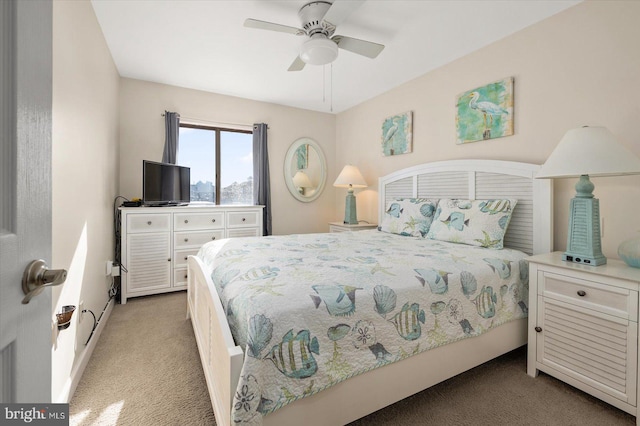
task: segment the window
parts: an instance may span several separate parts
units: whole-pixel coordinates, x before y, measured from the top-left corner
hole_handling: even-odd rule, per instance
[[[253,139],[252,132],[186,124],[180,124],[179,147],[177,163],[191,168],[191,202],[199,201],[212,202],[216,204],[253,204]]]

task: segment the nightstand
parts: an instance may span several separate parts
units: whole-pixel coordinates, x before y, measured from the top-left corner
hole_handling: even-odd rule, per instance
[[[350,232],[366,230],[371,229],[377,229],[377,224],[364,223],[352,224],[346,224],[342,222],[329,222],[329,231],[333,233],[336,232]]]
[[[529,257],[529,305],[527,374],[535,378],[540,370],[639,418],[637,387],[640,378],[638,364],[638,293],[640,289],[640,269],[631,268],[621,261],[609,258],[606,265],[590,266],[561,261],[561,252]]]

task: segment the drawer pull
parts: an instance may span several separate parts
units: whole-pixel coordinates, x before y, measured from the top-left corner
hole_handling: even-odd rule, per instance
[[[184,220],[184,223],[187,224],[190,222],[188,220]]]
[[[187,279],[189,277],[186,275],[185,274],[184,279]]]
[[[168,258],[167,262],[168,260],[170,263],[171,259],[172,258]]]
[[[246,220],[247,219],[243,217],[242,220],[242,222],[245,222]]]
[[[538,326],[537,326],[534,328],[537,333],[538,331],[538,333],[542,331],[542,328]]]
[[[189,259],[188,258],[186,255],[184,258],[185,261]]]
[[[215,223],[216,221],[216,219],[212,219],[212,223]]]
[[[185,237],[184,242],[188,242],[188,238],[186,238]]]
[[[577,292],[578,296],[582,297],[586,296],[586,292],[583,290],[578,290]]]
[[[147,224],[150,225],[152,224],[152,221],[148,221]]]
[[[217,238],[214,236],[213,235],[212,240],[215,240]]]

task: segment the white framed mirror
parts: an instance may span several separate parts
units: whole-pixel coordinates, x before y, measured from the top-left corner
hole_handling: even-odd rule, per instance
[[[297,140],[290,146],[285,157],[284,166],[284,176],[287,187],[292,195],[298,200],[302,202],[310,202],[318,198],[322,192],[326,182],[326,159],[319,145],[314,140],[305,137]]]

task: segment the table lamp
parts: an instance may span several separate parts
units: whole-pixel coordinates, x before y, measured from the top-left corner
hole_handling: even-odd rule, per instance
[[[298,190],[301,195],[305,195],[305,189],[314,187],[307,174],[300,170],[296,172],[292,179],[294,184]]]
[[[589,176],[601,177],[640,174],[640,159],[624,146],[620,144],[609,130],[603,127],[591,127],[585,126],[567,132],[540,170],[535,178],[561,178],[580,177],[575,186],[576,194],[570,202],[570,210],[567,249],[561,258],[566,261],[595,266],[606,264],[606,257],[602,254],[601,245],[599,201],[593,196],[594,184],[589,180]]]
[[[358,168],[352,165],[346,165],[341,172],[335,181],[333,186],[337,187],[348,188],[348,192],[346,198],[344,224],[358,224],[356,204],[356,200],[354,194],[354,188],[363,188],[367,187],[366,181],[364,179]]]

